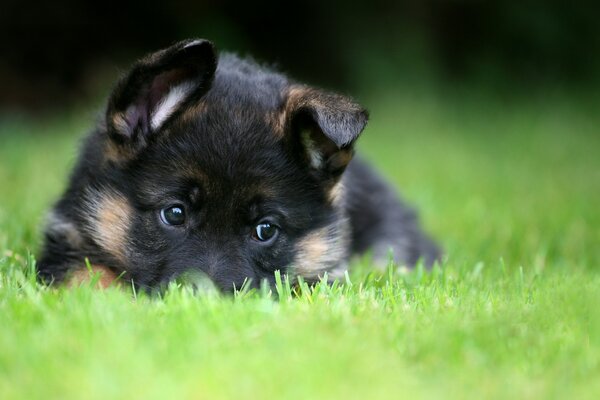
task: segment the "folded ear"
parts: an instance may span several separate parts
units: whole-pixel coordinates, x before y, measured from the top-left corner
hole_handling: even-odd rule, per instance
[[[324,178],[338,178],[352,159],[354,143],[363,130],[368,120],[368,114],[366,110],[348,97],[304,86],[292,86],[288,91],[284,110],[285,130],[294,145],[293,150],[300,158],[304,162],[319,175]]]
[[[215,51],[211,42],[202,39],[182,41],[170,47],[149,55],[138,61],[116,86],[109,100],[106,115],[106,124],[109,135],[119,143],[127,143],[135,148],[163,126],[187,104],[203,95],[210,87],[217,64]]]

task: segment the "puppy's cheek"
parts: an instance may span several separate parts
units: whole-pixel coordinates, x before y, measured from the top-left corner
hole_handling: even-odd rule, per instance
[[[128,260],[129,234],[132,223],[134,210],[127,199],[122,195],[113,192],[103,193],[96,191],[89,191],[85,208],[88,213],[88,230],[91,237],[98,246],[124,265],[126,265]]]
[[[344,203],[346,189],[345,189],[343,181],[339,179],[327,192],[327,198],[330,204],[336,207],[342,207]]]
[[[95,284],[95,288],[102,289],[108,288],[110,286],[118,285],[120,282],[116,273],[104,266],[100,265],[93,265],[89,271],[86,267],[77,269],[70,273],[66,281],[66,285],[69,287],[75,287],[87,284],[97,279]]]
[[[350,233],[348,224],[345,219],[341,219],[335,223],[312,232],[308,234],[297,243],[296,248],[296,255],[289,271],[292,275],[301,276],[308,279],[320,279],[327,272],[329,279],[341,278],[347,266],[348,249]]]

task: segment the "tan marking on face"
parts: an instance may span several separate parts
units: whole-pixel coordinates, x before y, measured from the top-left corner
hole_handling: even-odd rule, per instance
[[[348,253],[350,230],[349,222],[346,218],[342,218],[330,225],[307,234],[304,238],[300,240],[296,246],[296,256],[292,265],[288,272],[294,275],[310,279],[321,278],[326,271],[330,278],[335,277],[339,277],[345,271]]]
[[[183,178],[187,179],[191,179],[199,184],[206,185],[209,181],[209,176],[202,170],[196,165],[189,163],[179,163],[176,167],[177,174]]]
[[[128,234],[131,223],[132,208],[126,198],[119,194],[114,192],[103,193],[95,190],[88,190],[86,201],[86,207],[90,214],[90,218],[88,230],[95,242],[102,248],[121,262],[126,263],[127,259],[127,250]]]
[[[277,199],[280,194],[278,194],[274,187],[269,184],[265,183],[260,183],[254,187],[249,189],[251,191],[255,193],[256,193],[256,197],[261,197],[265,199]]]
[[[343,181],[340,180],[334,184],[328,192],[327,197],[330,203],[335,206],[341,206],[344,200],[346,190]]]
[[[95,288],[100,289],[104,289],[112,285],[115,285],[119,283],[117,274],[107,267],[102,265],[91,265],[91,271],[86,267],[76,269],[70,273],[65,283],[69,287],[74,287],[89,283],[99,275]]]

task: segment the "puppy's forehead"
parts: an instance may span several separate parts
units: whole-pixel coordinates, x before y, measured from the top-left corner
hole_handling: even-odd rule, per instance
[[[251,61],[243,60],[229,54],[224,54],[221,58],[211,87],[204,95],[197,104],[186,111],[185,115],[188,120],[192,121],[207,115],[216,120],[220,119],[222,123],[254,124],[263,122],[281,109],[283,103],[290,84],[285,76]]]
[[[273,115],[278,112],[276,107],[258,102],[253,97],[243,97],[235,98],[219,96],[202,98],[199,103],[189,109],[183,117],[174,125],[167,144],[173,160],[182,160],[188,166],[202,167],[207,174],[220,172],[226,175],[238,177],[262,168],[277,168],[283,157],[282,137],[275,126]]]
[[[218,203],[220,208],[228,208],[233,204],[238,206],[249,205],[253,202],[257,202],[277,198],[283,185],[281,179],[251,168],[245,168],[235,164],[220,163],[214,164],[198,159],[189,158],[170,163],[166,162],[161,166],[146,169],[146,173],[139,176],[134,193],[141,202],[148,205],[153,205],[179,201],[188,201],[193,204],[204,204],[208,201]]]
[[[267,121],[268,111],[250,107],[223,107],[212,104],[208,104],[197,111],[192,120],[184,121],[172,134],[172,139],[170,145],[173,159],[181,160],[187,164],[202,167],[207,174],[220,172],[227,175],[235,176],[244,175],[244,172],[251,172],[274,162],[281,156],[282,145],[280,136],[276,135],[273,128]]]
[[[273,198],[280,187],[285,187],[288,177],[292,175],[293,165],[269,126],[252,115],[245,117],[229,116],[224,110],[220,113],[215,110],[203,109],[193,121],[185,121],[173,127],[173,131],[166,140],[158,143],[139,165],[144,169],[139,181],[144,188],[145,197],[151,196],[157,200],[167,192],[177,193],[181,190],[189,190],[197,186],[200,190],[201,196],[195,195],[196,198],[217,197],[249,201],[254,198]]]
[[[214,101],[219,99],[244,100],[251,102],[256,105],[267,109],[277,107],[281,102],[285,91],[284,89],[290,84],[285,76],[248,60],[243,60],[229,54],[226,54],[222,56],[218,66],[213,84],[206,96]]]

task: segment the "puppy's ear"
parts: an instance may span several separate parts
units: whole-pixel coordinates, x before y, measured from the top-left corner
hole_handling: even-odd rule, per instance
[[[285,131],[291,145],[293,152],[320,177],[326,179],[338,179],[352,158],[354,143],[363,130],[368,120],[368,114],[366,110],[351,99],[347,97],[304,86],[293,86],[288,90],[284,110]]]
[[[109,101],[106,114],[106,126],[109,134],[115,141],[137,148],[188,104],[203,95],[211,85],[217,62],[215,51],[211,42],[204,40],[186,40],[147,56],[136,63],[128,74],[123,77],[114,90]]]

